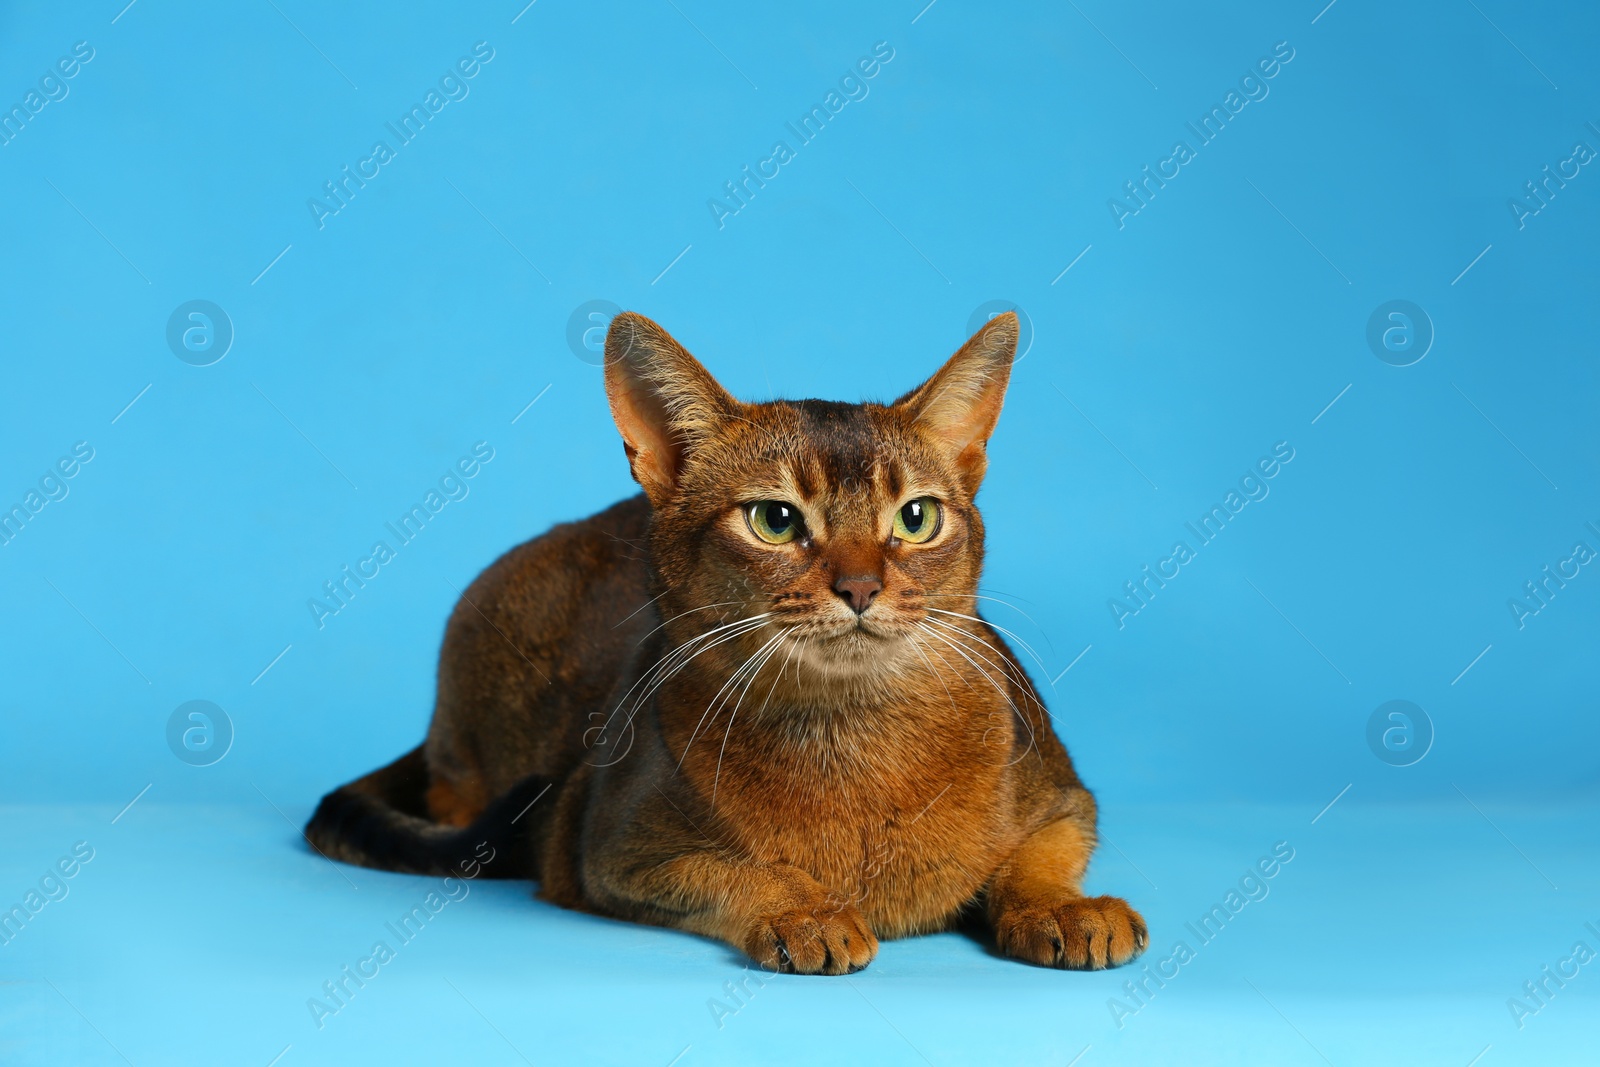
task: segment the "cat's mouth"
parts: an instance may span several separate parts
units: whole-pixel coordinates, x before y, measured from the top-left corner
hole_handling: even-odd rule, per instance
[[[903,631],[897,627],[885,625],[883,620],[870,618],[865,613],[848,620],[842,620],[835,626],[817,635],[822,641],[862,643],[879,642],[903,637]]]
[[[886,645],[898,644],[913,638],[918,619],[900,611],[885,611],[879,608],[858,613],[809,610],[801,612],[782,612],[788,619],[775,620],[798,645],[807,646],[831,655],[859,652],[882,656]]]
[[[856,618],[849,620],[834,620],[814,622],[801,628],[796,635],[796,660],[806,662],[825,673],[856,677],[898,659],[898,648],[909,639],[901,630],[884,624],[883,620]]]

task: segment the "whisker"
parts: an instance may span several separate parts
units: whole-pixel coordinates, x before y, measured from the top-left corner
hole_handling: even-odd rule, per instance
[[[636,645],[641,644],[647,639],[666,626],[690,614],[712,608],[739,604],[741,601],[729,601],[725,602],[718,602],[687,610],[661,623],[642,637]]]
[[[1034,649],[1023,639],[1013,631],[1001,625],[980,617],[933,607],[928,607],[928,611],[965,619],[991,629],[1015,641],[1029,653],[1039,665],[1041,670],[1045,669],[1041,660]]]
[[[642,686],[649,690],[635,702],[628,716],[629,726],[642,701],[656,688],[651,679],[663,681],[676,671],[675,661],[688,662],[684,657],[691,659],[699,652],[689,653],[696,646],[727,631],[740,627],[755,629],[764,623],[771,613],[763,613],[722,625],[695,637],[670,650],[655,664],[643,672],[618,701],[617,706],[607,718],[604,728],[609,729],[617,713],[621,712],[629,697]],[[704,651],[714,645],[707,645],[698,651]],[[730,637],[747,631],[741,629]]]
[[[740,619],[732,623],[724,624],[697,636],[671,649],[641,675],[619,701],[616,711],[620,711],[622,706],[633,693],[642,686],[647,686],[653,677],[665,670],[678,659],[687,654],[698,644],[720,633],[753,621],[749,619]]]
[[[1015,683],[1024,697],[1054,722],[1054,715],[1039,697],[1035,689],[1016,665],[986,641],[949,624],[930,619],[929,622],[939,626],[958,638],[961,643],[986,663],[1001,672],[1002,676]],[[975,641],[1000,657],[1002,664],[1011,664],[1010,670],[994,662],[971,646],[966,641]],[[1013,702],[1013,709],[1028,727],[1031,735],[1034,731],[1032,720],[1023,715]]]
[[[1012,631],[1000,625],[976,616],[937,608],[929,607],[927,611],[963,618],[991,628],[1015,641],[1028,652],[1039,666],[1042,672],[1046,670],[1042,661],[1033,648],[1024,640]]]
[[[908,632],[906,635],[915,651],[919,654],[927,666],[929,673],[937,679],[946,692],[952,711],[959,711],[951,693],[943,677],[933,666],[923,649],[921,641],[915,635]]]
[[[931,627],[925,627],[926,632],[944,642],[961,656],[990,683],[997,693],[1004,699],[1015,715],[1028,728],[1030,735],[1029,745],[1021,754],[1006,765],[1010,766],[1020,761],[1036,745],[1036,737],[1032,724],[1015,705],[1010,696],[989,673],[968,655],[960,645],[950,640]]]
[[[970,690],[976,690],[969,677],[963,672],[954,667],[942,654],[939,650],[929,645],[927,650],[940,659],[950,673],[966,684]],[[923,624],[918,624],[920,628]]]
[[[1019,595],[996,589],[991,586],[978,585],[979,590],[988,588],[990,592],[1004,597],[1010,597],[1030,604],[1035,602]]]
[[[619,627],[659,600],[667,594],[664,590],[662,593],[648,600],[638,608],[631,612],[612,627],[613,630]]]
[[[1025,692],[1033,694],[1033,687],[1024,672],[1005,654],[981,637],[941,620],[928,619],[927,622],[967,641],[975,642],[999,658],[999,663],[992,660],[973,649],[970,643],[966,646],[993,668]]]
[[[926,632],[952,649],[983,677],[1020,717],[1020,711],[1005,688],[999,685],[995,678],[978,663],[964,646],[956,642],[926,624],[920,624]]]
[[[715,715],[713,709],[719,710],[722,705],[719,701],[739,680],[754,661],[764,652],[785,636],[784,632],[780,631],[749,656],[730,676],[708,703],[693,731],[677,764],[676,770],[680,770],[694,741],[709,715],[714,722]]]
[[[764,712],[778,683],[786,671],[795,651],[801,645],[798,639],[790,646],[784,662],[780,667],[780,670],[762,706],[758,711],[758,716]]]
[[[765,615],[740,621],[745,625],[729,624],[715,641],[704,643],[691,653],[684,655],[695,642],[704,642],[709,635],[704,635],[674,650],[675,662],[664,659],[655,678],[634,702],[629,721],[642,705],[651,698],[660,687],[685,668],[691,662],[704,653],[761,628],[765,623]]]
[[[989,667],[1008,683],[1015,684],[1019,681],[1015,675],[961,638],[971,639],[969,634],[948,626],[942,626],[941,629],[947,632],[946,640],[955,637],[960,648],[964,649]],[[930,624],[939,625],[936,620],[928,620]],[[993,649],[985,643],[979,642],[985,647]],[[1010,693],[1006,691],[1005,695],[1010,699]],[[969,659],[976,668],[978,664]]]
[[[747,695],[751,685],[769,660],[775,655],[781,644],[773,647],[751,673],[739,698],[730,714],[722,745],[720,749],[714,776],[713,789],[710,804],[711,809],[714,814],[717,793],[720,782],[720,769],[734,722],[743,699]],[[789,634],[781,632],[777,639],[780,643]],[[769,689],[768,701],[773,691]],[[775,679],[773,689],[777,686]]]
[[[1036,622],[1027,612],[1006,600],[996,597],[979,594],[937,594],[923,593],[923,597],[946,599],[968,599],[989,601],[1009,608],[1019,613],[1038,629],[1053,652],[1053,644],[1047,631]]]
[[[630,696],[642,688],[649,689],[655,680],[662,679],[673,666],[687,656],[698,646],[720,634],[736,630],[743,633],[741,627],[749,625],[752,620],[742,619],[714,628],[668,650],[658,661],[642,672],[629,689],[620,698],[612,715],[620,712]],[[635,701],[633,710],[637,710],[639,701]]]

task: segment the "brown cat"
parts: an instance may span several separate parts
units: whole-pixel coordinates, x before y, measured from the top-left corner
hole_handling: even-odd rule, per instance
[[[327,795],[305,831],[327,856],[390,870],[447,873],[482,841],[496,841],[493,876],[538,878],[542,896],[565,907],[696,932],[728,942],[768,968],[840,975],[866,966],[887,938],[949,928],[965,911],[981,909],[1006,955],[1055,967],[1098,968],[1126,963],[1146,948],[1146,924],[1121,898],[1084,896],[1080,886],[1096,840],[1096,811],[1019,660],[976,607],[985,530],[973,502],[986,468],[986,444],[1000,414],[1019,330],[1015,315],[998,315],[924,384],[891,405],[806,401],[741,404],[655,322],[624,312],[606,336],[605,387],[641,496],[515,547],[474,581],[453,612],[443,641],[435,714],[425,744],[399,760]]]

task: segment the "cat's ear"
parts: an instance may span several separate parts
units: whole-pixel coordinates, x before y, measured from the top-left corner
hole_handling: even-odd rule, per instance
[[[995,316],[972,336],[932,378],[896,402],[896,407],[908,412],[922,430],[942,444],[955,463],[969,492],[975,493],[986,469],[986,443],[994,430],[1001,411],[1019,336],[1019,321],[1014,311]]]
[[[739,404],[690,353],[656,323],[638,313],[622,312],[612,320],[607,333],[604,352],[606,393],[615,422],[622,436],[632,472],[653,503],[660,503],[673,493],[686,456],[695,446],[717,432],[726,418],[737,413]]]

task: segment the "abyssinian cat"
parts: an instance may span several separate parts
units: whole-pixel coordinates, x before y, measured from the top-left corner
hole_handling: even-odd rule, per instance
[[[1096,810],[1019,659],[977,609],[985,527],[974,505],[1013,361],[1019,322],[1005,313],[978,330],[930,380],[893,403],[738,402],[660,326],[633,312],[614,318],[605,341],[605,388],[640,495],[513,548],[475,580],[455,608],[444,636],[433,719],[425,742],[410,754],[327,795],[305,831],[326,856],[390,870],[445,874],[494,839],[487,875],[538,879],[542,897],[569,908],[695,932],[727,942],[771,970],[844,975],[868,965],[883,939],[945,929],[969,912],[985,916],[1003,953],[1042,965],[1089,970],[1126,963],[1146,948],[1146,924],[1121,898],[1085,896],[1081,885],[1096,839]]]

